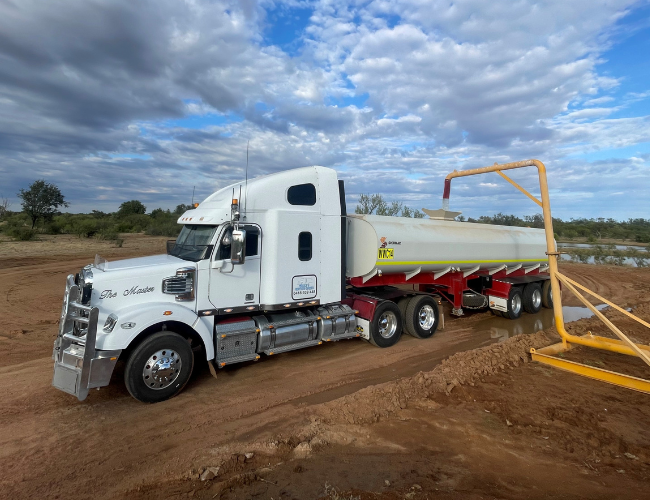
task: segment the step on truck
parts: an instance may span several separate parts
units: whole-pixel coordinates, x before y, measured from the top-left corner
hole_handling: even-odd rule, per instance
[[[398,342],[403,332],[423,340],[433,336],[441,321],[440,301],[449,301],[452,315],[462,316],[465,309],[491,309],[495,314],[514,319],[552,305],[544,231],[539,229],[496,226],[455,221],[453,211],[426,211],[431,217],[419,219],[347,214],[344,185],[332,168],[306,167],[269,175],[221,189],[177,219],[182,228],[176,240],[167,243],[167,254],[109,262],[97,256],[94,263],[67,277],[59,330],[53,349],[54,367],[53,386],[84,401],[90,389],[108,386],[118,359],[124,361],[124,382],[131,396],[142,402],[159,402],[179,394],[190,378],[196,357],[207,361],[213,375],[224,366],[333,341],[360,337],[377,347],[388,348]]]

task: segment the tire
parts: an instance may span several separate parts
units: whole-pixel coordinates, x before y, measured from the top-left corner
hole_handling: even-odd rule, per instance
[[[124,377],[126,388],[133,397],[139,401],[147,403],[156,403],[172,398],[182,390],[189,380],[193,369],[194,355],[189,342],[177,333],[166,331],[162,331],[148,337],[138,345],[129,357],[126,364]]]
[[[540,311],[542,307],[542,291],[541,286],[536,282],[525,285],[522,296],[523,300],[523,305],[524,309],[527,313],[534,314]]]
[[[369,340],[373,345],[383,348],[390,347],[398,342],[402,334],[403,322],[401,313],[398,305],[390,301],[386,300],[378,304],[372,321],[370,325]]]
[[[545,280],[542,286],[542,305],[547,308],[553,308],[553,300],[552,296],[551,279]]]
[[[403,328],[405,332],[407,329],[406,323],[404,319],[405,317],[406,319],[406,311],[409,301],[414,297],[404,297],[397,302],[398,308],[399,308],[404,325],[405,326]]]
[[[523,309],[523,305],[522,292],[519,287],[512,287],[509,295],[507,305],[507,312],[503,312],[503,316],[509,319],[517,319],[521,316]]]
[[[427,295],[418,295],[411,298],[408,303],[404,316],[404,331],[408,334],[419,339],[424,339],[432,337],[436,331],[439,323],[439,312],[438,305],[432,297]]]

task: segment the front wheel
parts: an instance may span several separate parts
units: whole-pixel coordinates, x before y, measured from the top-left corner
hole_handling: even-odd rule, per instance
[[[389,347],[397,343],[401,337],[403,324],[399,307],[394,303],[390,301],[382,301],[377,307],[372,321],[370,326],[369,341],[376,346],[384,348]]]
[[[178,394],[188,382],[193,369],[194,357],[191,347],[188,341],[178,334],[170,331],[161,331],[145,339],[131,354],[126,364],[125,371],[125,384],[130,394],[136,399],[142,402],[153,403],[166,400]]]

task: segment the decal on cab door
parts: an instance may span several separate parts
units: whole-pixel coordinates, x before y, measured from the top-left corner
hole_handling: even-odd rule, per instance
[[[308,299],[316,297],[317,293],[317,279],[315,275],[302,275],[293,277],[292,284],[292,298],[295,300]]]

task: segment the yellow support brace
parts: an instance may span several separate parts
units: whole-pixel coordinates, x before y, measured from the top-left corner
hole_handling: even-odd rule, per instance
[[[650,329],[650,324],[628,312],[560,273],[557,264],[559,254],[556,249],[553,230],[548,187],[545,164],[534,159],[462,171],[455,171],[447,175],[445,182],[445,192],[443,196],[443,208],[448,209],[450,183],[453,178],[496,172],[542,208],[549,263],[549,270],[553,300],[553,308],[556,328],[563,342],[539,350],[531,349],[533,360],[567,371],[638,391],[650,394],[650,381],[614,372],[593,367],[556,357],[560,353],[570,350],[574,344],[640,357],[650,366],[650,347],[632,342],[628,337],[579,293],[576,288],[580,289]],[[562,311],[560,281],[564,283],[565,287],[575,294],[620,340],[590,335],[577,337],[566,332]],[[539,200],[501,171],[527,167],[537,167],[542,201]]]

